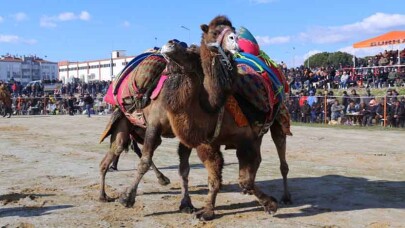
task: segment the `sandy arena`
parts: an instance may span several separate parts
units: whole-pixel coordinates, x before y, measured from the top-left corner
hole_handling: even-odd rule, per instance
[[[141,183],[134,208],[125,208],[116,202],[102,203],[97,200],[99,178],[98,165],[108,148],[109,142],[98,144],[98,140],[108,120],[109,116],[35,116],[13,117],[9,119],[0,118],[0,227],[374,227],[405,227],[405,131],[363,130],[359,129],[347,130],[329,128],[299,127],[293,126],[294,137],[288,137],[287,158],[290,168],[289,181],[293,205],[281,205],[275,216],[266,215],[253,196],[242,195],[237,183],[238,167],[235,151],[225,151],[224,186],[217,198],[216,220],[208,222],[197,221],[192,215],[178,213],[180,197],[180,182],[177,174],[178,158],[176,153],[177,141],[165,139],[156,152],[154,158],[155,163],[172,182],[167,186],[159,186],[153,172],[148,172]],[[283,193],[278,157],[271,138],[267,133],[262,146],[262,162],[256,181],[268,193],[279,199]],[[107,189],[110,196],[117,196],[132,180],[138,159],[132,151],[122,156],[117,172],[107,174]],[[207,173],[194,152],[191,158],[190,189],[194,206],[202,207],[207,191]]]

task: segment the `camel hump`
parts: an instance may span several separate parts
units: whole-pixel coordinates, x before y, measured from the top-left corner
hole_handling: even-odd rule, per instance
[[[141,59],[141,61],[135,62],[133,66],[124,71],[122,75],[120,75],[120,83],[115,83],[116,86],[113,93],[114,99],[124,113],[135,109],[143,109],[149,104],[150,100],[150,96],[158,83],[161,75],[166,66],[166,61],[162,55],[153,53]]]

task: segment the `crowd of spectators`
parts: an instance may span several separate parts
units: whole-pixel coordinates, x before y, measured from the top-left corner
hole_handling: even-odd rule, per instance
[[[95,96],[98,94],[105,94],[111,81],[92,81],[87,83],[85,82],[77,82],[62,84],[62,81],[50,80],[34,81],[24,85],[19,82],[20,81],[13,81],[6,83],[9,89],[12,93],[14,97],[20,96],[31,97],[41,97],[49,93],[63,95],[75,94],[79,94],[83,95],[87,93],[92,94],[90,95]],[[60,87],[51,91],[47,91],[44,89],[45,85],[50,85],[52,84],[60,84]],[[5,82],[0,82],[2,84]]]
[[[302,90],[288,97],[287,102],[287,106],[293,122],[314,123],[321,123],[338,124],[366,126],[379,125],[383,125],[385,120],[386,126],[398,127],[405,128],[405,96],[400,96],[398,92],[394,89],[389,88],[386,95],[387,99],[385,97],[377,97],[372,94],[370,89],[366,89],[366,94],[359,95],[355,89],[351,89],[350,96],[345,90],[342,96],[335,96],[333,91],[326,91],[316,93],[316,90]]]
[[[384,52],[380,52],[380,53],[374,56],[367,58],[367,67],[386,66],[392,66],[397,64],[398,62],[398,51],[396,50],[385,50]],[[402,63],[404,63],[405,61],[405,49],[401,51],[400,52],[400,58]]]
[[[337,89],[360,88],[374,88],[397,87],[405,86],[405,69],[404,65],[398,66],[395,60],[399,54],[395,51],[383,51],[385,52],[369,58],[365,64],[355,69],[341,66],[334,66],[310,68],[302,66],[295,68],[288,68],[283,62],[281,65],[286,75],[291,88],[296,90],[309,89],[312,87],[327,89]],[[401,53],[402,63],[405,63],[405,49]]]
[[[2,84],[6,84],[13,97],[12,98],[12,107],[14,115],[32,115],[41,114],[46,115],[67,114],[71,115],[84,113],[88,114],[93,113],[95,114],[108,112],[112,108],[104,102],[103,98],[111,81],[99,81],[86,83],[82,82],[79,82],[63,84],[57,89],[53,91],[44,91],[44,84],[61,83],[57,81],[48,81],[36,82],[34,83],[30,83],[24,86],[17,82],[8,83],[0,82]],[[94,102],[89,102],[88,97],[94,98]]]

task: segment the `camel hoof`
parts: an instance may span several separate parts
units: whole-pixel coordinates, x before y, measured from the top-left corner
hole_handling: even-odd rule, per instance
[[[214,219],[215,215],[214,210],[205,208],[203,208],[198,211],[194,213],[194,217],[197,218],[202,221],[209,221]]]
[[[108,202],[108,195],[107,197],[106,193],[101,193],[99,197],[99,201],[102,202]]]
[[[181,204],[179,208],[180,212],[184,213],[191,214],[195,212],[196,212],[196,208],[192,205],[191,198],[189,196],[185,196],[181,201]]]
[[[114,200],[114,199],[109,197],[105,194],[99,197],[99,199],[100,202],[113,202]]]
[[[161,175],[163,176],[158,177],[158,183],[163,186],[169,185],[171,183],[169,178],[165,177],[167,176]]]
[[[291,196],[288,192],[288,194],[284,194],[282,198],[281,197],[281,202],[285,205],[291,205],[292,203]]]
[[[197,209],[192,206],[180,206],[179,210],[180,210],[181,213],[191,214],[195,212],[196,210]]]
[[[133,199],[132,200],[130,196],[129,198],[126,194],[122,194],[119,198],[119,203],[128,208],[133,207],[133,206],[135,203],[135,198]]]
[[[113,172],[118,171],[117,167],[111,166],[108,168],[108,172]]]
[[[182,202],[179,208],[179,209],[181,213],[192,214],[192,213],[196,212],[196,208],[190,203],[192,202]]]
[[[245,195],[253,195],[254,194],[253,190],[243,189],[242,190],[242,194]]]
[[[264,208],[265,212],[269,213],[270,214],[275,214],[278,208],[278,204],[276,199],[274,197],[270,196],[268,197],[266,197],[266,199],[260,201],[260,203]]]

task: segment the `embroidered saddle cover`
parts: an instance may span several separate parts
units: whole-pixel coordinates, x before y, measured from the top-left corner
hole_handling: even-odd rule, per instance
[[[126,66],[118,75],[116,79],[111,84],[104,99],[108,103],[118,106],[132,123],[139,126],[145,126],[143,115],[141,111],[144,108],[150,103],[150,99],[156,99],[167,77],[161,77],[162,72],[166,66],[166,61],[162,55],[152,52],[144,53],[136,57],[130,62]]]

